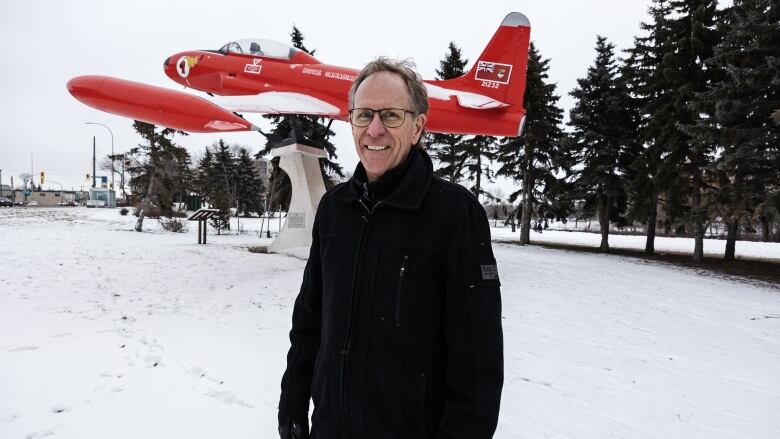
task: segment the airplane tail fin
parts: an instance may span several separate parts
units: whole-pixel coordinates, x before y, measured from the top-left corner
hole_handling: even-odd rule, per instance
[[[450,80],[436,81],[436,85],[448,88],[471,92],[486,96],[504,104],[522,108],[526,82],[526,71],[530,39],[530,22],[524,14],[517,12],[512,12],[505,17],[498,29],[477,60],[469,71],[461,77]]]

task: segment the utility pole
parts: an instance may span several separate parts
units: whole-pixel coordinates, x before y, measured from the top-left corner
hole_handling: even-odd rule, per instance
[[[110,189],[115,191],[114,180],[115,168],[114,164],[115,160],[114,151],[114,138],[112,130],[107,126],[101,123],[89,122],[85,122],[85,124],[93,125],[97,125],[101,126],[105,128],[109,131],[111,138],[111,185]]]
[[[0,168],[0,196],[1,198],[3,194],[2,191],[2,171]]]
[[[93,165],[92,184],[92,188],[96,188],[96,139],[94,135],[93,138]]]

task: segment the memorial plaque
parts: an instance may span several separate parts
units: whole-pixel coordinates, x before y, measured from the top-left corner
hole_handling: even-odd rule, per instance
[[[287,217],[287,228],[290,229],[301,228],[301,229],[305,228],[305,213],[289,213]]]

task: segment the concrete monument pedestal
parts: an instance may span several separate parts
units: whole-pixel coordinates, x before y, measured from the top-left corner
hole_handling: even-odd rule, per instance
[[[295,247],[309,247],[311,244],[314,219],[319,202],[326,190],[320,169],[319,159],[327,157],[327,153],[322,149],[295,143],[274,149],[271,154],[280,158],[280,168],[286,172],[290,179],[292,190],[291,200],[287,217],[277,237],[268,248],[269,252],[276,252]]]

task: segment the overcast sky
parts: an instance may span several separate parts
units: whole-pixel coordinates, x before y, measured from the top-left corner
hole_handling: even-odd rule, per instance
[[[181,88],[164,75],[161,64],[168,55],[190,49],[216,49],[229,41],[244,38],[264,38],[288,43],[293,23],[304,33],[306,46],[324,63],[359,68],[377,55],[414,59],[423,78],[432,79],[450,41],[454,41],[471,63],[478,56],[506,14],[513,11],[523,12],[531,20],[531,37],[545,58],[551,58],[550,78],[557,83],[562,106],[568,111],[573,103],[568,94],[593,60],[596,34],[604,35],[620,49],[629,47],[641,21],[646,21],[649,0],[472,1],[456,7],[452,1],[399,0],[379,3],[339,1],[146,1],[123,2],[90,0],[64,1],[28,1],[10,0],[0,5],[0,42],[3,60],[0,75],[3,91],[0,100],[0,168],[4,185],[9,183],[9,177],[32,171],[36,178],[41,170],[46,170],[48,188],[57,189],[60,182],[66,189],[90,186],[83,176],[91,172],[92,136],[96,136],[98,157],[110,154],[110,133],[100,126],[86,125],[86,121],[105,123],[114,133],[114,152],[121,153],[141,142],[127,119],[90,108],[72,98],[64,86],[71,77],[87,74],[107,75],[177,89]],[[333,125],[340,163],[350,172],[358,162],[347,124],[336,120]],[[200,155],[204,147],[216,141],[221,135],[194,134],[179,141],[194,155]],[[242,144],[256,153],[265,139],[256,133],[221,134],[227,142]],[[247,115],[255,123],[260,118]]]

